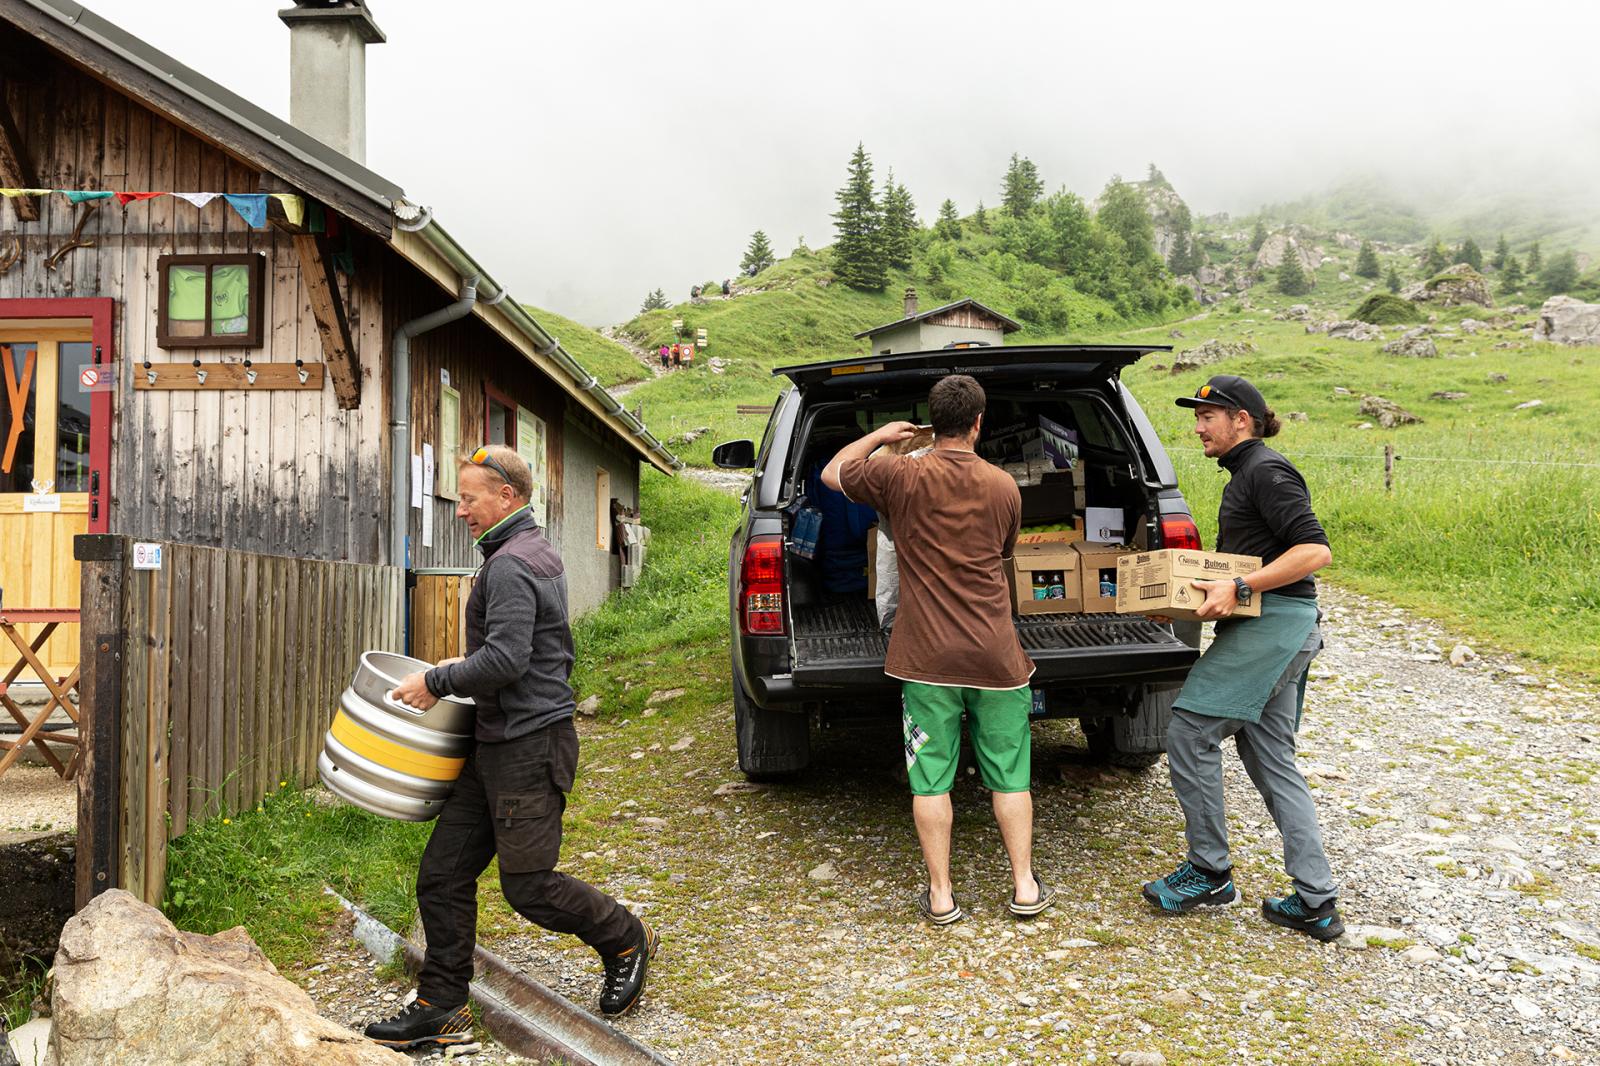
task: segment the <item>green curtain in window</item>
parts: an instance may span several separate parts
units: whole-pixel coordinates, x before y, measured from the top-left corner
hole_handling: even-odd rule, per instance
[[[212,270],[212,312],[213,332],[217,334],[245,333],[248,327],[249,287],[249,268],[244,265],[215,266]]]
[[[172,321],[204,321],[206,317],[205,292],[206,267],[170,266],[168,272],[167,287],[168,303],[168,319]]]

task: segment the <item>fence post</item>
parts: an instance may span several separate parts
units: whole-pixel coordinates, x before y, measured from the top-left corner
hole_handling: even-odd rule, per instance
[[[1392,442],[1384,445],[1384,475],[1386,492],[1392,492],[1393,486],[1393,477],[1395,458],[1395,450]]]
[[[118,535],[86,534],[74,537],[74,557],[80,564],[80,765],[78,771],[78,830],[76,852],[75,909],[82,909],[99,893],[120,885],[121,862],[120,827],[123,660],[125,640],[122,604],[125,539]]]

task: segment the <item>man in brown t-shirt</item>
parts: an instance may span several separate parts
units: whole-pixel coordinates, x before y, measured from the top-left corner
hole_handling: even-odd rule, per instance
[[[1015,885],[1009,909],[1020,918],[1038,914],[1053,902],[1054,892],[1037,879],[1031,867],[1031,662],[1022,649],[1012,622],[1011,599],[1002,566],[1013,550],[1020,525],[1020,494],[1013,479],[974,453],[985,404],[983,389],[972,377],[954,374],[935,383],[928,400],[935,438],[933,450],[915,457],[891,455],[868,458],[878,447],[908,439],[918,428],[908,422],[892,422],[842,449],[822,472],[823,483],[886,515],[894,532],[899,569],[900,597],[884,671],[902,682],[905,752],[913,795],[913,813],[930,880],[920,902],[924,916],[938,925],[949,924],[965,916],[954,899],[948,867],[953,813],[949,795],[958,767],[963,712],[970,718],[973,746],[1010,861]]]

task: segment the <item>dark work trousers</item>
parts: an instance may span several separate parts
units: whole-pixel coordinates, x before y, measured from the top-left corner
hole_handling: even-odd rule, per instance
[[[1167,751],[1171,783],[1185,814],[1189,861],[1212,870],[1231,869],[1224,801],[1221,743],[1232,735],[1240,759],[1283,837],[1285,867],[1297,892],[1313,908],[1337,896],[1338,889],[1325,854],[1312,795],[1296,763],[1296,736],[1300,714],[1300,683],[1322,644],[1320,630],[1313,628],[1306,642],[1276,682],[1258,722],[1206,716],[1181,709],[1175,710],[1168,730]]]
[[[421,860],[417,884],[418,904],[428,946],[418,985],[419,997],[441,1007],[467,1002],[476,932],[478,877],[497,854],[504,898],[524,918],[549,930],[574,934],[603,955],[615,955],[639,942],[642,924],[613,898],[584,882],[554,870],[559,854],[566,794],[573,787],[579,743],[573,721],[568,719],[508,742],[477,742],[440,814]]]

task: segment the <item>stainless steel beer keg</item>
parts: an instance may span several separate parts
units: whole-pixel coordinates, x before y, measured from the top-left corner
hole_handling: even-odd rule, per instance
[[[431,663],[392,653],[369,651],[362,654],[350,686],[344,691],[318,760],[319,773],[326,786],[347,801],[373,813],[400,820],[424,821],[437,817],[470,751],[476,709],[469,698],[445,697],[425,712],[399,702],[391,694],[401,678],[411,673],[432,668]]]

